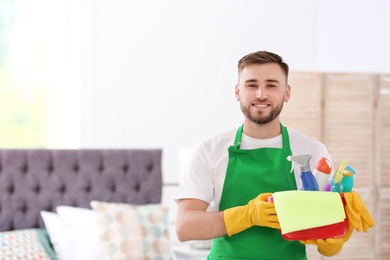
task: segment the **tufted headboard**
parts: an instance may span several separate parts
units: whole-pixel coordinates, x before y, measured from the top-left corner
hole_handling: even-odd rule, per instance
[[[40,210],[55,211],[56,206],[63,205],[90,208],[90,200],[138,204],[160,203],[162,190],[161,149],[131,149],[127,150],[91,149],[66,150],[32,149],[0,149],[0,231],[4,231],[28,228],[44,228],[43,222],[40,217]]]

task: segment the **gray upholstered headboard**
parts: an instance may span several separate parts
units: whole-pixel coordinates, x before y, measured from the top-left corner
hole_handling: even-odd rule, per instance
[[[90,208],[90,200],[96,200],[137,204],[161,203],[162,175],[161,165],[162,149],[156,149],[111,150],[101,149],[59,150],[37,149],[2,149],[0,153],[0,231],[13,230],[27,228],[44,228],[43,222],[40,217],[40,210],[55,211],[56,206],[63,205]]]

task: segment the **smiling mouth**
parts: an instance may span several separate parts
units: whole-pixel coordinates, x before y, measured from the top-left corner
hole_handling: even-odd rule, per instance
[[[252,104],[252,106],[259,108],[266,108],[270,105],[268,104]]]

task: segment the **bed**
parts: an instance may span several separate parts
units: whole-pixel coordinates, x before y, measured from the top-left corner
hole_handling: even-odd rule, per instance
[[[41,149],[2,149],[0,155],[0,259],[81,259],[85,260],[104,259],[170,259],[169,240],[166,221],[168,209],[161,204],[162,186],[161,149],[89,149],[67,150]]]

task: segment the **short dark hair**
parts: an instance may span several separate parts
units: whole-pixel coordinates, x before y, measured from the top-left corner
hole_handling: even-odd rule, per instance
[[[282,57],[274,53],[266,51],[258,51],[246,55],[238,61],[238,72],[240,73],[243,68],[249,65],[254,64],[259,64],[276,63],[281,67],[287,78],[289,73],[289,68],[288,64],[283,61]]]

